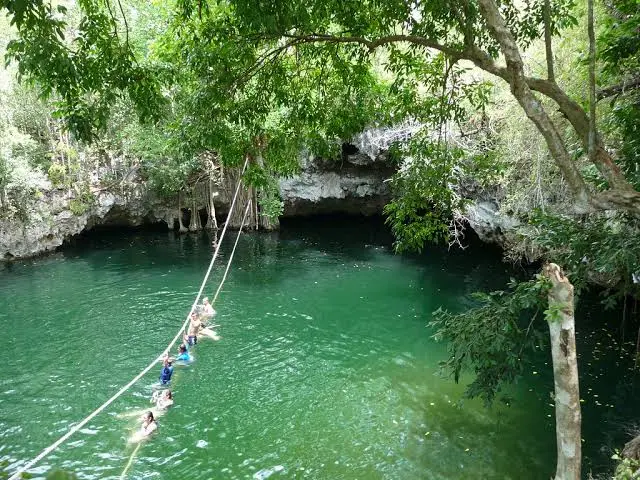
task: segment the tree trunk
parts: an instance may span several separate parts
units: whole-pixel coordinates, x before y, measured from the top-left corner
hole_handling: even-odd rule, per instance
[[[262,229],[270,231],[271,230],[277,230],[279,227],[279,218],[272,218],[262,214],[260,214],[260,206],[259,202],[260,190],[257,190],[255,198],[255,208],[256,212],[255,214],[259,224],[255,227]],[[257,159],[258,164],[262,169],[264,166],[264,161],[261,154],[258,154]]]
[[[198,214],[197,205],[195,197],[195,192],[192,192],[192,197],[191,216],[190,221],[189,228],[188,228],[190,232],[194,232],[198,231],[198,219],[199,215]]]
[[[244,211],[248,203],[251,199],[253,195],[253,188],[246,189],[241,186],[238,195],[235,206],[233,211],[229,211],[225,222],[229,224],[229,227],[235,229],[239,228],[242,222]],[[224,180],[226,194],[230,207],[237,183],[240,179],[241,169],[226,169]],[[247,216],[246,223],[250,226],[254,226],[256,221],[253,208]]]
[[[179,229],[179,233],[185,233],[189,230],[184,226],[183,221],[183,215],[181,201],[181,192],[179,192],[178,195],[178,211]]]
[[[563,274],[559,266],[552,263],[544,266],[544,274],[551,282],[552,286],[548,294],[549,309],[550,313],[547,318],[550,335],[554,375],[557,451],[557,464],[555,480],[581,480],[581,414],[579,394],[579,385],[575,339],[574,305],[573,286]]]
[[[550,82],[555,82],[554,63],[553,59],[552,40],[550,13],[550,0],[544,0],[543,13],[544,33],[547,69],[547,77]]]
[[[590,160],[595,163],[597,130],[596,129],[596,93],[595,95],[596,79],[595,67],[596,59],[596,51],[594,25],[594,0],[588,0],[588,27],[589,49],[589,66],[588,70],[589,84],[589,120],[588,153]]]
[[[575,213],[587,213],[597,210],[624,210],[640,213],[640,192],[635,191],[607,152],[599,146],[597,138],[593,161],[612,188],[598,194],[591,194],[577,166],[573,161],[560,134],[541,104],[532,93],[531,88],[550,95],[557,100],[562,109],[588,146],[590,129],[588,116],[552,81],[534,81],[524,76],[524,64],[517,44],[506,24],[494,0],[479,0],[481,13],[493,35],[499,43],[506,62],[506,69],[497,68],[491,60],[477,54],[474,60],[477,65],[501,76],[509,81],[512,93],[544,138],[552,157],[562,173],[574,196],[575,202]]]
[[[213,179],[209,176],[208,185],[209,190],[208,193],[209,216],[208,221],[209,228],[217,230],[218,228],[215,209],[214,201],[213,188],[214,184]]]

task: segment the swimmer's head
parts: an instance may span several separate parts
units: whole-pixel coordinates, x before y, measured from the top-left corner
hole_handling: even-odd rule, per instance
[[[148,411],[143,417],[145,421],[149,421],[150,422],[154,421],[154,417],[152,412],[150,411]]]
[[[172,391],[169,389],[168,389],[164,391],[164,396],[168,399],[172,399]]]
[[[209,305],[209,301],[208,297],[205,297],[203,300],[203,304],[207,305],[208,303]]]
[[[181,344],[179,347],[179,353],[183,353],[187,351],[185,344]]]

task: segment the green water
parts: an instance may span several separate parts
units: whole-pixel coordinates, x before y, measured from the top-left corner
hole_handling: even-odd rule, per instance
[[[445,346],[432,342],[427,324],[430,312],[441,305],[462,309],[471,291],[502,286],[509,273],[496,254],[479,247],[459,254],[432,248],[420,256],[405,258],[391,254],[389,237],[380,225],[352,221],[285,226],[280,233],[246,235],[241,239],[232,270],[217,305],[220,342],[204,341],[196,347],[194,364],[176,369],[172,382],[177,404],[159,420],[159,433],[140,448],[127,478],[196,479],[229,478],[386,479],[549,478],[554,469],[555,441],[549,395],[552,385],[549,375],[537,375],[513,388],[514,405],[485,410],[479,402],[459,402],[463,388],[437,375],[437,364],[445,355]],[[0,361],[0,459],[11,472],[46,447],[115,392],[159,354],[181,325],[200,283],[212,252],[206,235],[176,237],[168,232],[95,236],[50,257],[13,264],[0,270],[0,322],[5,333]],[[127,441],[138,422],[121,414],[146,407],[159,367],[33,470],[37,478],[53,467],[75,471],[81,479],[119,478],[134,448]],[[231,246],[226,243],[207,292],[214,291]]]

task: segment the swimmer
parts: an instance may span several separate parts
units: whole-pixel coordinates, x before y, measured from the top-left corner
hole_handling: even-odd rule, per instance
[[[216,315],[216,311],[214,310],[207,297],[206,296],[203,300],[203,305],[204,315],[208,317],[212,317]]]
[[[191,362],[193,359],[188,350],[187,346],[184,343],[179,346],[178,354],[176,358],[176,360]]]
[[[197,344],[197,336],[202,325],[200,320],[196,313],[192,311],[191,316],[191,320],[188,329],[186,339],[188,345],[192,346]]]
[[[152,433],[157,430],[158,427],[152,412],[148,411],[143,417],[142,425],[140,431],[140,436],[143,437],[149,436]]]
[[[172,392],[169,388],[168,390],[159,391],[155,391],[151,399],[151,402],[155,403],[157,408],[160,410],[165,410],[174,404]]]
[[[169,385],[173,371],[172,360],[168,356],[163,359],[163,367],[159,379],[161,385]]]

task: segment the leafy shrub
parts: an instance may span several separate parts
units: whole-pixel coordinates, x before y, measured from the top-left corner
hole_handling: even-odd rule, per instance
[[[65,186],[66,169],[64,165],[57,163],[53,163],[49,168],[47,173],[50,180],[54,187],[60,188],[59,187]]]

